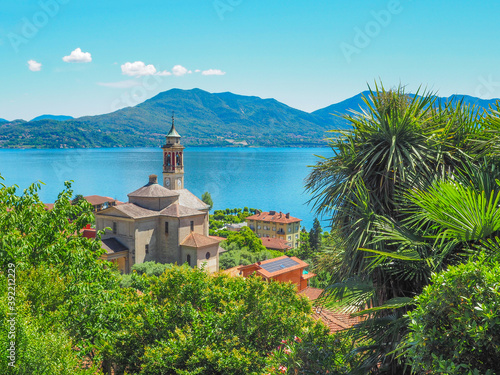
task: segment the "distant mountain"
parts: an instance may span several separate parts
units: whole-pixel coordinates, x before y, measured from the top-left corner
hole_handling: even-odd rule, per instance
[[[30,121],[36,121],[49,119],[59,121],[64,121],[73,119],[73,117],[72,116],[58,115],[52,115],[46,114],[34,118]]]
[[[250,146],[314,146],[325,145],[325,131],[331,129],[331,125],[325,123],[315,115],[292,108],[274,99],[262,99],[258,97],[237,95],[229,92],[214,94],[198,89],[188,90],[173,89],[162,93],[134,107],[129,107],[104,115],[82,117],[61,122],[50,119],[13,124],[9,123],[0,125],[0,147],[131,147],[160,146],[171,125],[171,112],[175,111],[176,128],[183,137],[183,145],[209,145],[226,146],[241,142]]]
[[[340,102],[312,112],[315,115],[324,121],[330,123],[330,125],[338,124],[339,120],[341,124],[347,125],[348,123],[336,116],[352,113],[352,111],[359,112],[367,108],[366,104],[363,100],[363,96],[368,97],[370,93],[369,91],[365,91],[352,97]],[[435,102],[436,106],[440,101],[443,104],[449,102],[457,103],[458,101],[462,100],[465,105],[474,105],[479,110],[486,110],[495,105],[495,104],[499,99],[482,99],[466,95],[453,95],[448,97],[437,97]],[[336,122],[334,122],[333,118],[337,118]],[[411,94],[409,95],[413,97],[415,95]]]
[[[8,120],[1,118],[0,119],[0,123],[5,122],[10,122]]]
[[[325,137],[328,130],[350,127],[343,118],[331,114],[343,115],[352,110],[359,111],[360,107],[365,107],[361,97],[369,92],[364,92],[343,101],[310,113],[292,108],[274,99],[262,99],[258,97],[237,95],[229,92],[213,94],[199,89],[185,90],[173,89],[161,93],[140,104],[103,115],[83,117],[61,121],[59,116],[26,122],[22,120],[0,123],[0,147],[74,148],[79,147],[141,147],[161,145],[171,125],[171,114],[174,110],[176,128],[183,138],[183,144],[193,146],[201,145],[224,146],[240,145],[257,146],[286,146],[305,147],[326,145]],[[484,100],[468,96],[453,96],[448,98],[437,98],[446,101],[463,99],[466,104],[475,104],[480,108],[486,108],[496,100]]]

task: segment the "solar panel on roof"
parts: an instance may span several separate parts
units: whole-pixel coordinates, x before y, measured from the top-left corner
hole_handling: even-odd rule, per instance
[[[294,260],[290,258],[283,258],[285,259],[280,259],[269,263],[263,264],[260,265],[260,267],[271,273],[284,269],[292,267],[298,265],[299,263]]]

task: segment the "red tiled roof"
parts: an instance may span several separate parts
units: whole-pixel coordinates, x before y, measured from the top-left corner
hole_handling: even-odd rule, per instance
[[[91,195],[89,196],[85,196],[84,199],[88,201],[91,205],[100,205],[107,202],[115,202],[115,199],[114,199],[110,197],[95,195]]]
[[[323,289],[316,288],[310,287],[308,287],[302,290],[303,291],[298,292],[298,294],[306,296],[309,300],[313,301],[317,299],[323,291]]]
[[[285,213],[270,211],[275,213],[272,215],[268,212],[264,212],[253,215],[246,218],[246,220],[251,220],[266,221],[280,223],[288,223],[299,222],[303,220],[290,216],[287,218]]]
[[[221,241],[193,232],[191,232],[181,243],[180,245],[185,246],[197,248],[201,248],[202,247],[217,244]]]
[[[282,239],[277,238],[263,237],[261,239],[262,243],[265,247],[269,249],[282,250],[287,250],[291,248],[291,246],[287,245],[287,241]]]
[[[256,272],[268,278],[275,277],[281,274],[296,270],[297,269],[305,268],[309,265],[298,258],[294,257],[289,257],[285,255],[284,256],[266,260],[261,262],[257,263],[258,267]],[[260,266],[268,263],[275,262],[280,260],[289,259],[287,258],[294,260],[297,264],[286,268],[280,269],[274,272],[269,272]]]
[[[326,309],[318,309],[313,315],[313,319],[321,319],[325,325],[329,328],[331,333],[348,329],[361,321],[358,317],[352,317],[348,314],[344,314],[336,312]]]

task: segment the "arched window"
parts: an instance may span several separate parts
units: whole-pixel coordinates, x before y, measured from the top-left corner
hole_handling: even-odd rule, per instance
[[[176,157],[176,165],[179,166],[180,164],[180,156],[177,152]]]
[[[191,265],[191,256],[189,253],[187,256],[187,262],[190,267]]]
[[[206,255],[206,256],[207,261],[210,257],[210,252],[207,252]]]
[[[167,154],[166,159],[166,165],[169,166],[171,165],[171,158],[170,154],[171,153]]]

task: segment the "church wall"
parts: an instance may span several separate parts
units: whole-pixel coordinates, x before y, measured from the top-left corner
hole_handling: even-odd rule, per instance
[[[155,251],[157,244],[156,233],[158,225],[158,218],[156,217],[154,218],[137,220],[135,226],[135,258],[133,263],[142,263],[154,260]],[[146,254],[146,245],[148,245],[148,251]]]
[[[169,206],[169,205],[179,200],[177,196],[172,197],[157,198],[139,197],[130,197],[129,199],[130,203],[136,204],[144,208],[152,210],[159,211]]]
[[[100,215],[96,215],[96,229],[101,230],[107,227],[112,228],[107,230],[102,236],[102,240],[103,239],[114,237],[131,251],[135,248],[134,233],[134,223],[132,220],[118,217],[103,217]],[[116,223],[116,233],[113,233],[113,223]]]
[[[179,222],[177,218],[165,217],[160,217],[159,221],[159,225],[157,233],[157,252],[158,262],[167,263],[176,263],[180,264],[180,252],[179,239],[178,234]],[[168,233],[165,233],[165,222],[168,222]]]
[[[210,273],[216,272],[219,270],[218,257],[218,244],[213,244],[215,245],[205,247],[198,249],[197,254],[197,268],[201,268],[205,265],[204,269]],[[210,256],[208,260],[206,258],[207,253],[210,253]]]
[[[194,232],[200,234],[205,235],[205,219],[206,215],[201,215],[197,216],[185,217],[180,219],[180,225],[181,225],[179,233],[180,243],[191,233],[191,221],[195,222],[194,223]]]

